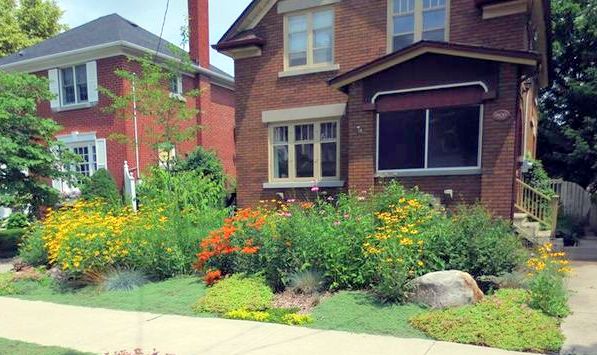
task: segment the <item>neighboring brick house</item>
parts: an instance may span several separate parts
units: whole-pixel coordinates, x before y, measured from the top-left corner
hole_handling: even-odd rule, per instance
[[[538,89],[548,84],[550,4],[537,0],[254,0],[214,48],[235,59],[238,199],[241,207],[277,196],[303,196],[315,182],[323,190],[371,190],[389,179],[397,179],[408,186],[417,186],[441,199],[446,204],[480,201],[498,216],[512,217],[516,175],[520,172],[523,155],[534,155],[537,120],[536,99]]]
[[[82,157],[83,161],[75,166],[76,170],[86,175],[91,175],[100,168],[108,168],[119,186],[123,186],[125,160],[133,171],[142,172],[148,167],[159,162],[159,153],[143,142],[148,127],[152,130],[153,118],[138,115],[136,127],[133,118],[133,107],[125,114],[131,119],[125,119],[106,112],[105,108],[110,105],[110,100],[98,91],[98,85],[121,95],[132,89],[131,84],[114,75],[114,71],[119,68],[139,72],[139,64],[127,58],[155,54],[158,61],[175,58],[168,42],[114,13],[77,27],[0,60],[0,70],[35,73],[40,76],[49,78],[50,90],[57,96],[50,102],[40,103],[38,110],[41,117],[54,118],[63,128],[57,137]],[[200,111],[193,123],[203,126],[195,139],[183,143],[176,147],[174,153],[180,157],[199,146],[215,150],[223,162],[228,174],[235,175],[234,156],[234,82],[233,77],[211,65],[209,60],[208,19],[208,0],[189,0],[190,56],[193,62],[192,70],[169,83],[171,93],[179,95],[196,88],[202,89],[201,95],[196,98],[186,97],[187,105]],[[133,142],[137,130],[139,145],[125,144],[107,138],[114,133],[126,135],[129,142]],[[59,189],[68,189],[67,185],[59,181],[53,181],[54,186]]]

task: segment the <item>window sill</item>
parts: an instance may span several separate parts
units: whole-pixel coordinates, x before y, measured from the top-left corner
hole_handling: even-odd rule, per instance
[[[71,105],[63,106],[52,108],[53,113],[54,112],[59,112],[76,110],[89,108],[93,107],[97,105],[97,102],[89,102],[85,103]]]
[[[481,175],[481,168],[446,168],[444,169],[436,169],[414,170],[406,170],[384,171],[378,171],[375,175],[376,178],[397,177],[414,177],[437,176],[447,176],[470,175]]]
[[[187,99],[181,94],[174,93],[170,92],[169,95],[170,98],[176,99],[182,102],[187,102]]]
[[[337,63],[333,65],[317,66],[304,67],[295,69],[288,69],[284,71],[278,73],[278,77],[280,78],[312,74],[331,71],[336,71],[340,69],[340,67]]]
[[[293,188],[310,188],[314,186],[314,184],[312,181],[298,182],[292,182],[276,182],[264,183],[263,186],[264,189],[270,189]],[[322,188],[329,188],[344,187],[344,181],[338,180],[325,180],[317,182],[317,187]]]

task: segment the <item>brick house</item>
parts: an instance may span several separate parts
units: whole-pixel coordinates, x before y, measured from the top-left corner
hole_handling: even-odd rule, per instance
[[[262,199],[304,195],[314,183],[324,190],[371,190],[394,178],[408,186],[417,186],[441,199],[446,204],[480,201],[497,215],[512,218],[516,176],[520,173],[524,155],[534,156],[537,130],[536,100],[538,89],[548,84],[549,51],[549,3],[539,0],[253,0],[214,48],[235,59],[238,198],[240,205],[251,205]]]
[[[106,113],[105,108],[110,104],[109,99],[98,91],[98,85],[114,92],[123,94],[132,89],[132,84],[115,76],[114,71],[119,68],[139,72],[139,64],[127,59],[156,53],[157,61],[175,58],[168,42],[113,13],[79,26],[17,53],[0,59],[0,70],[34,73],[49,79],[50,89],[55,95],[55,99],[40,104],[38,108],[40,116],[52,118],[64,127],[57,137],[82,158],[82,162],[74,167],[82,174],[91,175],[100,168],[106,168],[114,177],[118,186],[123,186],[125,160],[133,171],[142,172],[149,166],[157,164],[168,153],[156,151],[143,143],[148,126],[152,130],[153,118],[138,115],[135,125],[133,108],[125,114],[132,119],[125,119]],[[199,87],[203,92],[196,98],[186,97],[187,105],[200,110],[195,122],[203,127],[192,141],[187,141],[176,147],[173,153],[180,157],[199,146],[215,150],[223,162],[228,174],[235,175],[234,154],[234,81],[232,77],[210,64],[208,32],[208,0],[189,0],[190,56],[193,62],[192,71],[185,73],[168,84],[170,92],[180,98],[186,92]],[[116,132],[124,135],[133,143],[136,130],[140,144],[124,144],[107,138]],[[52,185],[61,190],[68,189],[66,184],[55,180]]]

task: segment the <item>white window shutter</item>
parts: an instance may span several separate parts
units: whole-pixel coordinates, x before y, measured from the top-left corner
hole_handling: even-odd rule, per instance
[[[54,95],[53,99],[51,99],[50,104],[51,108],[58,108],[60,105],[59,91],[60,87],[59,78],[57,69],[52,69],[48,71],[49,87],[50,92]]]
[[[183,94],[183,80],[182,76],[178,76],[180,77],[177,77],[177,93],[179,94]]]
[[[96,145],[96,157],[97,169],[108,169],[107,162],[107,154],[106,139],[104,138],[99,138],[101,139],[96,139],[95,143]]]
[[[99,99],[98,89],[97,66],[97,61],[87,62],[86,65],[87,78],[88,96],[88,102],[97,102]]]

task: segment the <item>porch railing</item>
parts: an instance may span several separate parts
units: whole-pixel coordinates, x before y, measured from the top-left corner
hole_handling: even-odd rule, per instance
[[[555,234],[559,208],[559,196],[549,196],[541,192],[519,179],[515,179],[517,185],[515,207],[520,211],[527,214],[529,218],[538,222],[552,231],[552,235]]]

